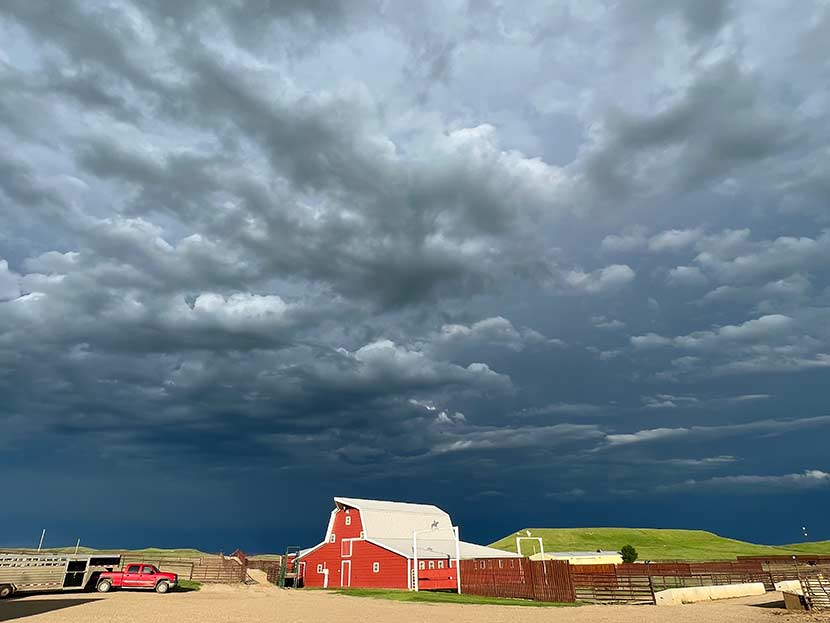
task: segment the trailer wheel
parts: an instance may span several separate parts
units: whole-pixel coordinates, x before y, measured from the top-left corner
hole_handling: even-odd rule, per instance
[[[0,585],[0,599],[4,599],[9,597],[13,594],[14,590],[13,586],[6,584],[2,584],[4,585]]]
[[[161,581],[156,585],[155,590],[156,592],[161,594],[166,593],[169,591],[169,583],[166,581]]]
[[[105,579],[100,581],[97,585],[97,591],[100,592],[105,593],[110,591],[112,587],[112,583],[109,579]]]

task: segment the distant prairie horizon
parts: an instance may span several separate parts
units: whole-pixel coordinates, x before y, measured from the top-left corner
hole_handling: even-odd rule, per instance
[[[544,551],[548,553],[567,552],[617,551],[624,545],[634,545],[640,559],[705,560],[731,559],[737,556],[788,555],[804,556],[817,555],[830,557],[830,540],[821,541],[768,544],[751,543],[701,530],[646,528],[606,527],[547,528],[523,528],[492,542],[482,543],[508,552],[516,552],[516,536],[542,538]],[[97,546],[88,544],[77,547],[78,552],[109,551],[139,551],[150,555],[181,556],[187,557],[221,552],[228,555],[241,548],[202,548],[195,546],[173,547],[139,546]],[[271,550],[243,550],[248,555],[279,554],[285,551],[285,547],[277,547]],[[44,545],[43,551],[76,551],[76,545]],[[527,555],[541,551],[536,541],[527,541],[522,553]],[[35,546],[0,544],[0,548],[34,550]],[[300,547],[317,545],[309,542]]]

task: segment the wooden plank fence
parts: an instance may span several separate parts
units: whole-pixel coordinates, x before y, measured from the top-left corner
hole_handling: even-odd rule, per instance
[[[534,561],[524,558],[506,558],[504,559],[461,560],[461,577],[462,593],[475,595],[552,602],[568,603],[576,601],[570,579],[569,563],[565,561]]]
[[[135,555],[127,553],[122,558],[123,564],[138,563],[148,563],[156,565],[162,571],[176,573],[183,579],[187,579],[204,583],[222,583],[231,584],[244,582],[247,575],[247,568],[239,562],[219,555],[197,558],[160,556],[151,556]]]
[[[671,588],[709,586],[755,582],[762,582],[768,590],[774,590],[775,574],[759,561],[672,563],[641,563],[593,565],[570,565],[563,561],[531,561],[527,559],[481,559],[473,561],[462,561],[462,592],[486,596],[565,602],[577,600],[598,603],[613,603],[626,604],[655,603],[655,592]],[[791,570],[796,577],[798,572],[793,566]]]

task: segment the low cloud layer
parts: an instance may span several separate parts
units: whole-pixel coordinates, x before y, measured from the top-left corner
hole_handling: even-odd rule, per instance
[[[782,491],[788,492],[826,487],[830,487],[830,473],[815,468],[801,473],[774,475],[743,475],[715,477],[703,480],[689,480],[667,488],[674,490],[719,490],[728,491],[734,494],[755,494],[780,495]]]

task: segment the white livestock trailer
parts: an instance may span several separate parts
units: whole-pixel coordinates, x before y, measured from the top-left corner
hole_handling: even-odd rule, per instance
[[[0,600],[18,592],[81,590],[94,587],[100,574],[120,567],[121,555],[81,554],[60,554],[0,553]]]

